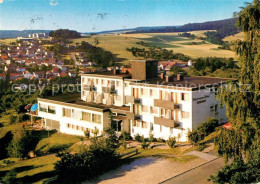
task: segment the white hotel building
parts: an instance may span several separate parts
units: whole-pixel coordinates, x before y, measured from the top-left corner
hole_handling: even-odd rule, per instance
[[[215,97],[215,88],[220,85],[226,83],[228,79],[205,77],[183,77],[180,75],[173,77],[162,74],[158,76],[157,68],[158,62],[154,60],[135,60],[131,62],[132,72],[128,73],[121,73],[119,71],[85,74],[81,75],[81,95],[71,95],[56,96],[48,98],[38,98],[38,104],[39,106],[38,115],[44,119],[45,127],[51,129],[56,129],[63,133],[78,135],[84,135],[84,131],[88,129],[92,132],[97,128],[100,135],[107,128],[111,126],[119,132],[124,131],[130,132],[132,136],[139,134],[148,137],[151,133],[157,138],[169,139],[169,136],[176,137],[178,141],[187,141],[187,135],[188,131],[194,129],[200,123],[210,117],[217,118],[221,124],[227,121],[225,109]]]

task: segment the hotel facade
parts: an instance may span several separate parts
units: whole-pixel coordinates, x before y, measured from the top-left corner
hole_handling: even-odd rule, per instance
[[[177,77],[169,76],[163,73],[158,75],[158,62],[155,60],[135,60],[131,62],[131,72],[127,72],[123,73],[118,70],[111,72],[105,72],[86,74],[81,75],[81,95],[70,95],[56,96],[48,98],[38,98],[38,115],[44,119],[44,126],[48,129],[55,129],[63,133],[84,136],[84,132],[88,129],[92,135],[96,132],[99,136],[111,125],[117,132],[127,131],[133,136],[138,134],[148,138],[151,133],[157,138],[161,138],[167,140],[170,136],[175,137],[179,141],[187,141],[187,133],[197,127],[203,121],[210,117],[219,119],[220,124],[227,122],[225,107],[216,99],[215,88],[226,83],[228,79],[205,77],[184,77],[178,74]]]

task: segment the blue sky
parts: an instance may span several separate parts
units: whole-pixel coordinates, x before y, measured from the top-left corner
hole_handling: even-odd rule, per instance
[[[234,11],[239,11],[239,7],[243,6],[246,0],[0,0],[0,13],[0,30],[15,30],[38,29],[51,29],[66,28],[76,30],[82,32],[93,32],[107,30],[130,28],[145,26],[156,26],[179,25],[187,23],[202,22],[214,20],[218,20],[232,17]]]

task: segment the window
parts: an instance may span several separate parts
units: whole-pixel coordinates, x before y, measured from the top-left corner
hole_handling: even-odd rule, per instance
[[[142,124],[142,128],[148,128],[148,123],[143,121]]]
[[[81,111],[77,110],[73,110],[73,115],[72,113],[73,118],[78,119],[80,120],[81,118]]]
[[[216,104],[215,107],[215,112],[218,112],[218,104]]]
[[[169,99],[169,95],[167,91],[161,91],[161,100],[168,100]]]
[[[92,122],[100,124],[101,122],[101,115],[93,114],[92,115]]]
[[[210,111],[214,111],[214,105],[211,105],[210,107]]]
[[[164,118],[166,113],[165,111],[167,110],[163,108],[161,108],[161,117]]]
[[[71,117],[71,109],[63,108],[63,116],[66,117]]]
[[[45,104],[41,104],[40,102],[39,107],[40,105],[39,111],[43,112],[47,112],[47,110],[48,106]]]
[[[171,110],[166,110],[165,113],[165,118],[168,119],[172,119],[171,116]]]
[[[152,132],[154,128],[153,127],[153,123],[150,123],[150,129]]]
[[[150,91],[151,97],[152,97],[156,98],[158,94],[156,89],[151,89]]]
[[[158,107],[156,107],[152,106],[151,109],[151,113],[154,114],[158,114],[159,110],[158,112]]]
[[[55,106],[53,106],[49,105],[48,108],[48,113],[55,114],[56,114],[56,110]]]
[[[81,128],[78,126],[76,126],[76,130],[79,130]]]
[[[181,100],[186,101],[190,100],[189,99],[189,94],[187,93],[181,93]]]
[[[170,128],[170,134],[173,134],[173,128]]]
[[[142,106],[142,112],[144,112],[148,113],[149,111],[149,107],[147,106]]]
[[[67,128],[70,128],[72,126],[69,124],[67,124]]]
[[[136,126],[138,127],[142,127],[142,122],[140,121],[136,121]]]
[[[190,117],[190,113],[188,112],[182,111],[182,119],[189,119]]]
[[[87,121],[89,121],[90,123],[91,119],[91,114],[87,112],[82,112],[82,120]]]
[[[148,96],[148,94],[149,90],[147,89],[141,89],[141,94],[144,96]]]

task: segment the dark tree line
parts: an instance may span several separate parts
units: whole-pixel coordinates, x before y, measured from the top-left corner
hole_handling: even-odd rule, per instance
[[[205,58],[200,58],[196,59],[196,61],[194,65],[194,68],[198,71],[200,71],[208,69],[210,71],[208,72],[213,72],[217,70],[218,69],[222,69],[224,70],[229,69],[233,69],[238,68],[237,63],[233,58],[223,58],[211,57],[207,57]]]
[[[107,51],[102,48],[94,46],[88,43],[89,42],[82,41],[79,47],[81,51],[87,53],[87,54],[86,58],[97,63],[97,65],[103,68],[106,68],[110,66],[113,66],[114,64],[115,59],[113,55],[110,51]]]
[[[58,29],[60,30],[51,31],[49,34],[50,37],[65,39],[78,38],[82,37],[81,36],[81,34],[76,31],[67,29]]]
[[[182,26],[170,26],[160,27],[142,28],[137,28],[136,30],[129,32],[128,33],[128,34],[135,33],[149,33],[147,32],[154,33],[175,32],[184,32],[202,30],[218,30],[227,27],[232,27],[235,29],[237,29],[235,25],[236,21],[236,19],[232,18],[231,19],[227,19],[223,20],[206,22],[202,23],[192,23],[186,24]]]
[[[184,61],[188,61],[192,58],[188,56],[181,53],[175,53],[171,50],[164,49],[158,48],[151,48],[147,49],[143,48],[142,49],[135,47],[131,47],[133,48],[127,48],[126,50],[132,53],[132,55],[138,57],[142,57],[146,59],[152,59],[165,60],[176,59]]]

